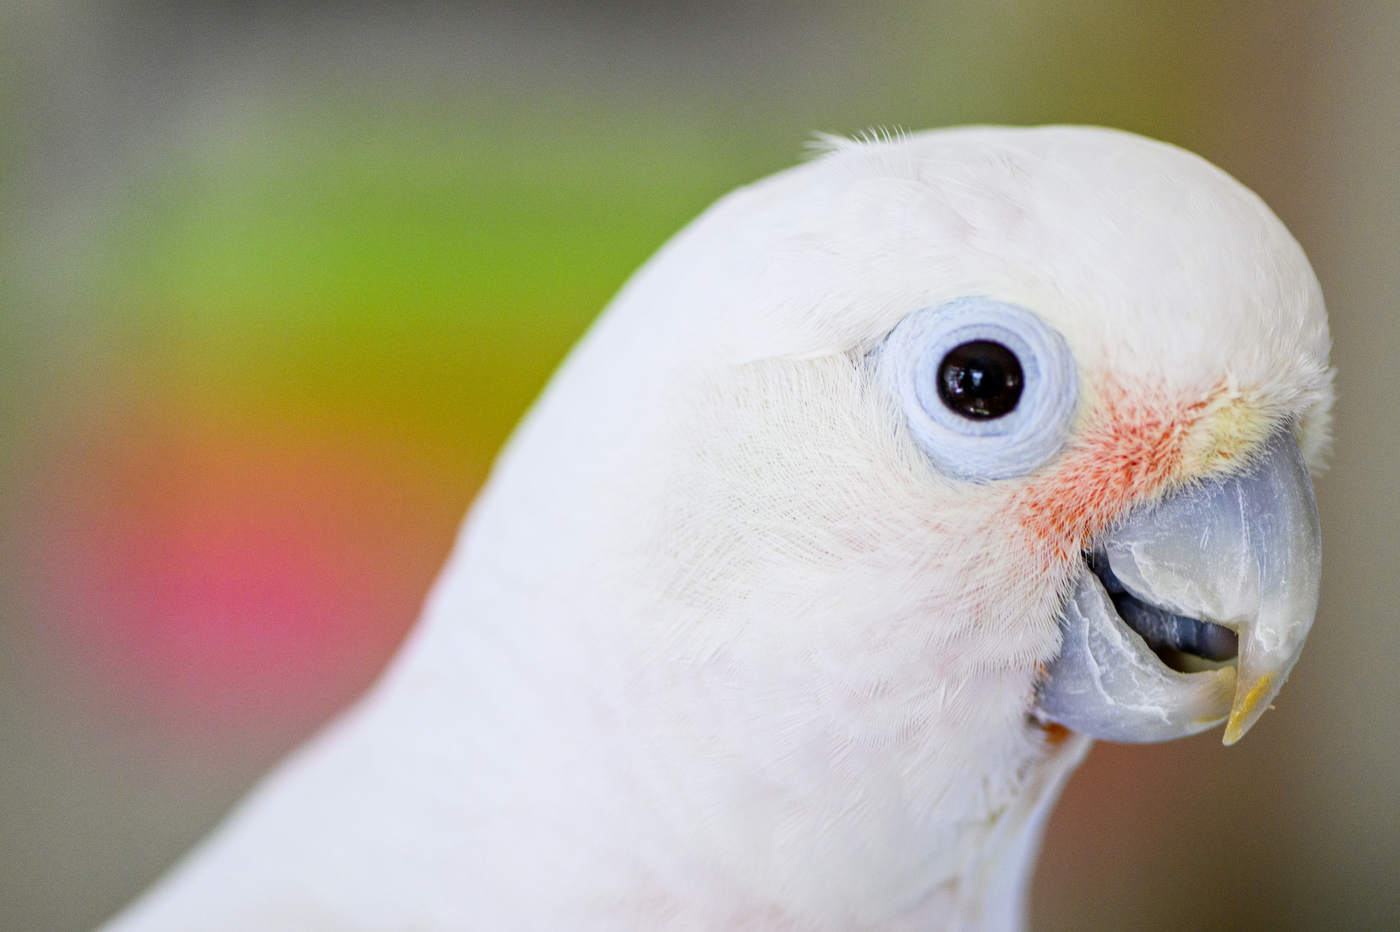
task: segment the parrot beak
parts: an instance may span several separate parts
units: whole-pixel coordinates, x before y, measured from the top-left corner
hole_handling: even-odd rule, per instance
[[[1061,623],[1064,641],[1038,689],[1036,714],[1040,718],[1101,739],[1132,743],[1166,740],[1199,732],[1228,719],[1223,743],[1234,744],[1266,710],[1299,657],[1316,612],[1321,568],[1320,529],[1312,485],[1300,451],[1289,430],[1275,432],[1246,472],[1188,487],[1153,507],[1134,513],[1111,531],[1087,563],[1065,605]]]

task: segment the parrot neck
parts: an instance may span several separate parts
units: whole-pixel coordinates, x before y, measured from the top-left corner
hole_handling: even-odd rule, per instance
[[[430,603],[425,625],[379,690],[312,762],[317,771],[301,795],[349,794],[349,808],[317,819],[319,828],[368,808],[380,812],[381,832],[344,843],[360,857],[335,884],[353,892],[347,912],[361,911],[366,890],[431,885],[457,919],[470,916],[491,928],[591,929],[623,915],[629,928],[751,929],[755,932],[840,932],[868,928],[1013,932],[1024,927],[1027,896],[1045,824],[1060,792],[1092,743],[1078,734],[1049,739],[1036,727],[1017,760],[1022,778],[994,785],[1007,768],[1005,742],[982,745],[991,773],[951,774],[936,760],[917,765],[924,743],[898,748],[879,736],[836,750],[833,724],[812,710],[833,698],[819,690],[778,729],[752,718],[753,689],[786,689],[788,671],[750,680],[719,664],[697,665],[657,656],[649,668],[598,637],[547,591],[505,598],[500,570],[487,561],[447,575]],[[394,905],[394,927],[440,928],[411,901]],[[795,690],[786,699],[798,704],[810,698]],[[411,882],[401,865],[420,865]],[[347,788],[345,773],[361,775]]]

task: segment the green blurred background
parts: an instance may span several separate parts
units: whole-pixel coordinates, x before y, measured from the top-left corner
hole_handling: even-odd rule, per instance
[[[1312,256],[1331,308],[1340,394],[1333,468],[1318,484],[1327,558],[1321,613],[1304,658],[1271,714],[1233,750],[1211,735],[1158,747],[1097,747],[1056,813],[1036,881],[1035,929],[1400,929],[1400,486],[1400,392],[1400,4],[1379,2],[822,2],[646,4],[629,0],[446,4],[375,2],[2,2],[0,13],[0,931],[89,930],[143,888],[207,830],[260,773],[370,683],[408,627],[496,450],[564,353],[639,262],[719,194],[799,160],[810,133],[981,122],[1109,124],[1179,143],[1217,162],[1266,198]]]

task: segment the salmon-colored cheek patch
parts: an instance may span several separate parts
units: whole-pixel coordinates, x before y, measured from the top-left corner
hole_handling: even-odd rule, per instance
[[[1047,559],[1067,559],[1076,555],[1090,539],[1131,506],[1159,495],[1181,475],[1189,433],[1206,407],[1206,401],[1175,403],[1110,386],[1103,403],[1057,469],[1020,491],[1015,505],[1020,525],[1047,550]]]

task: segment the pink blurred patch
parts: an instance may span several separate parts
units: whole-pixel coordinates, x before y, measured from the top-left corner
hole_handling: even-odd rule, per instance
[[[288,431],[218,430],[171,423],[133,434],[120,423],[75,442],[54,458],[38,481],[38,520],[31,525],[38,607],[65,667],[84,677],[91,693],[174,729],[301,729],[347,702],[373,680],[414,621],[479,475],[458,475],[382,444]]]

